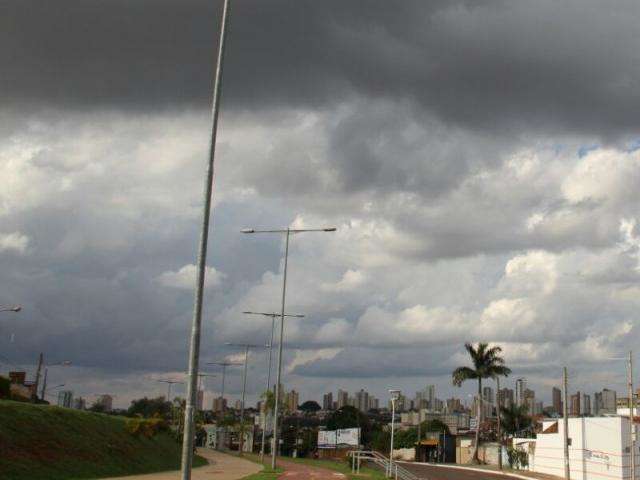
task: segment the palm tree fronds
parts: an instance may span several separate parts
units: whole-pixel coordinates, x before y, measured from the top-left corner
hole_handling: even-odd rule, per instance
[[[471,368],[467,367],[460,367],[456,368],[452,374],[452,381],[454,385],[460,387],[465,380],[473,379],[477,379],[478,375],[476,371]]]

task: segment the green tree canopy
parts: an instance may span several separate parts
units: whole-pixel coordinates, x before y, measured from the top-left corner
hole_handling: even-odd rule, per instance
[[[171,413],[171,402],[165,401],[164,397],[151,398],[144,397],[144,398],[133,400],[127,411],[127,416],[140,416],[145,418],[158,417],[167,418]]]
[[[515,404],[512,404],[508,407],[503,407],[500,409],[501,413],[501,425],[505,433],[513,435],[530,427],[532,423],[532,419],[528,414],[528,407],[524,404],[519,406]]]
[[[318,411],[322,408],[317,402],[310,400],[309,400],[300,405],[299,409],[305,413],[306,414],[314,413]]]

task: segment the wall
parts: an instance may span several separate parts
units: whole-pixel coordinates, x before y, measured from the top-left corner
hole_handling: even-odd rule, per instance
[[[415,461],[415,448],[403,448],[401,449],[393,449],[393,459],[396,460],[411,461]]]
[[[570,472],[572,480],[593,480],[630,479],[629,428],[629,419],[622,417],[587,417],[583,418],[569,418],[569,435],[571,442],[569,449]],[[532,471],[544,473],[560,476],[564,476],[564,461],[563,440],[564,422],[559,418],[558,423],[558,433],[538,434],[532,460]],[[543,421],[543,430],[552,425],[556,421]],[[640,461],[640,452],[636,444],[636,462]]]

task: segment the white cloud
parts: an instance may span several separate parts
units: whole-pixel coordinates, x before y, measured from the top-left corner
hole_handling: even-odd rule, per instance
[[[29,238],[19,232],[11,232],[13,233],[4,234],[0,233],[0,253],[5,252],[13,252],[21,254],[24,254],[29,244]]]
[[[196,265],[192,264],[188,264],[175,271],[166,271],[159,275],[156,279],[162,286],[180,289],[195,289],[196,273],[197,275]],[[205,274],[205,287],[212,288],[220,286],[226,275],[218,271],[213,267],[206,267]]]

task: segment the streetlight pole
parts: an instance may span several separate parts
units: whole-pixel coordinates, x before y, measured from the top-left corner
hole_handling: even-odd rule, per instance
[[[47,386],[48,368],[50,367],[59,366],[70,366],[72,362],[68,361],[62,361],[64,362],[59,362],[47,365],[45,365],[43,380],[43,384],[41,394],[41,399],[45,401],[45,398]],[[37,391],[36,394],[37,396]]]
[[[240,363],[230,362],[222,361],[224,362],[208,362],[207,365],[217,365],[222,367],[221,392],[222,406],[221,404],[222,409],[221,413],[224,415],[225,406],[224,395],[225,389],[226,367],[231,366],[241,365]]]
[[[273,435],[274,447],[272,450],[272,457],[271,466],[274,471],[276,467],[276,461],[278,446],[278,423],[280,388],[282,373],[283,347],[285,312],[286,288],[289,244],[291,234],[310,232],[336,232],[336,227],[328,227],[319,229],[290,229],[292,228],[269,230],[243,229],[242,233],[248,234],[265,233],[269,233],[286,234],[285,243],[285,249],[283,275],[283,285],[282,292],[280,333],[278,355],[278,366],[276,382],[276,388],[273,425]]]
[[[275,324],[275,318],[281,315],[277,313],[257,312],[245,311],[244,314],[255,315],[261,315],[271,317],[272,322],[271,327],[271,334],[269,346],[268,374],[267,377],[266,391],[269,391],[271,387],[270,383],[271,381],[272,359]],[[266,397],[265,399],[265,405],[263,419],[262,432],[260,456],[260,461],[264,462],[265,447],[266,425],[267,418],[266,413]],[[286,314],[283,316],[288,317],[303,318],[304,315]],[[275,390],[274,386],[274,395],[276,395]]]
[[[244,441],[244,416],[245,404],[246,386],[247,380],[248,360],[249,352],[250,348],[268,347],[268,345],[240,344],[230,343],[224,343],[228,346],[241,347],[245,349],[244,367],[243,376],[243,387],[241,405],[240,434],[239,451],[239,455],[242,455],[243,451]]]
[[[399,396],[400,392],[399,390],[388,390],[391,396],[392,410],[391,433],[390,444],[390,448],[388,477],[391,478],[393,469],[393,460],[394,438],[395,416],[395,403]]]
[[[203,298],[211,207],[211,203],[218,122],[222,84],[223,62],[225,49],[230,0],[224,0],[219,36],[217,57],[214,78],[211,117],[212,118],[208,160],[205,177],[203,215],[200,236],[197,266],[197,273],[189,357],[188,383],[184,422],[184,430],[181,463],[181,480],[190,480],[192,467],[194,434],[194,408],[196,401],[196,392],[198,377]]]

